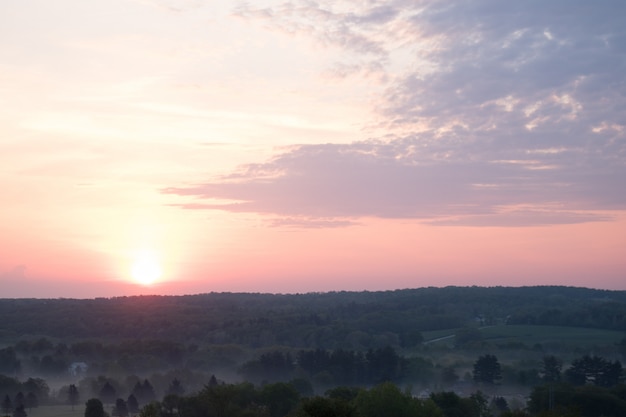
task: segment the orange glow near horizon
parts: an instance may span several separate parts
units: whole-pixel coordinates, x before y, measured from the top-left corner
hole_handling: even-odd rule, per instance
[[[217,291],[282,292],[387,290],[421,286],[567,285],[626,290],[626,127],[623,110],[626,106],[625,63],[619,44],[623,31],[611,2],[593,4],[598,19],[589,19],[584,8],[572,8],[565,14],[538,1],[524,9],[530,19],[501,19],[519,14],[514,5],[482,6],[480,2],[408,2],[379,9],[370,1],[349,10],[332,2],[303,2],[297,7],[285,7],[282,0],[270,0],[258,9],[253,2],[152,0],[93,2],[33,0],[5,2],[0,7],[0,262],[0,297],[105,297],[147,293],[176,295]],[[546,18],[557,36],[546,35]]]

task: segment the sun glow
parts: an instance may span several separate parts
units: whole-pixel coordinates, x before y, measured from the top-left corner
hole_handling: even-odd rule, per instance
[[[145,250],[138,253],[132,265],[131,275],[135,282],[142,285],[150,285],[156,282],[161,277],[162,271],[158,258],[153,252]]]

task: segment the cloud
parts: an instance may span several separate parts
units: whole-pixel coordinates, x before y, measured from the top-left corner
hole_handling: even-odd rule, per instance
[[[468,160],[445,155],[445,148],[427,150],[419,137],[387,142],[370,141],[345,145],[331,144],[298,146],[265,163],[244,166],[241,170],[214,181],[193,186],[173,187],[166,189],[166,193],[227,202],[183,204],[186,209],[214,209],[235,212],[252,212],[282,216],[293,223],[293,219],[319,218],[324,219],[369,217],[430,219],[435,223],[443,223],[437,219],[453,216],[467,217],[477,224],[488,220],[476,221],[477,216],[496,219],[498,224],[508,217],[514,224],[565,223],[608,219],[592,213],[596,210],[626,208],[626,196],[619,192],[626,170],[596,170],[592,164],[585,164],[577,152],[549,150],[528,155],[520,155],[520,159]],[[543,209],[504,210],[513,206],[539,206]],[[463,224],[461,220],[445,220],[446,224]]]
[[[339,48],[345,52],[332,69],[338,78],[360,73],[378,73],[385,84],[376,100],[377,118],[372,138],[346,145],[332,144],[295,146],[265,162],[243,166],[240,170],[213,181],[168,188],[165,192],[197,199],[183,207],[261,213],[282,217],[295,224],[301,219],[353,219],[366,216],[419,219],[436,224],[511,225],[559,224],[611,220],[600,211],[626,209],[623,181],[626,175],[626,32],[622,23],[626,5],[620,1],[597,2],[567,1],[515,3],[492,0],[461,1],[361,2],[292,2],[261,10],[240,6],[235,14],[251,21],[262,21],[270,29],[300,36],[308,36],[326,47]],[[204,199],[229,200],[224,204],[205,203]]]

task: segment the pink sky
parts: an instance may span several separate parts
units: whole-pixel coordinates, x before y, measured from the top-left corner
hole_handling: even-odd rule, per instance
[[[483,0],[461,3],[450,1],[348,1],[239,3],[230,1],[118,0],[103,2],[25,0],[0,4],[0,191],[0,297],[94,297],[152,293],[181,294],[217,291],[290,292],[345,290],[375,290],[453,285],[567,285],[626,290],[626,83],[626,40],[622,27],[626,5],[571,1],[566,8]]]

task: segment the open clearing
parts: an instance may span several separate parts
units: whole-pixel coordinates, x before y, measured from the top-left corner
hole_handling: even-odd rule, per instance
[[[556,326],[510,325],[483,326],[480,330],[485,341],[501,345],[517,343],[522,343],[527,346],[531,347],[537,344],[569,344],[581,347],[590,346],[612,345],[621,341],[625,336],[624,332],[596,329]],[[454,340],[454,335],[457,329],[451,329],[423,333],[425,344],[436,344],[440,343],[453,344]]]

